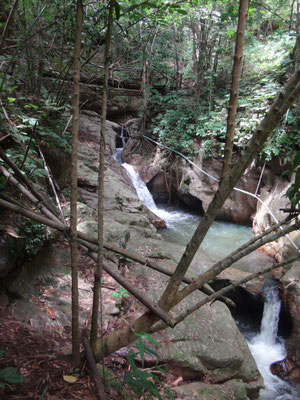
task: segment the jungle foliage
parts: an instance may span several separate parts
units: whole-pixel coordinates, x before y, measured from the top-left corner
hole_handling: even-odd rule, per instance
[[[166,0],[141,1],[123,0],[96,1],[84,2],[84,15],[82,31],[80,63],[81,84],[96,87],[103,92],[102,105],[106,117],[107,81],[117,90],[133,86],[140,96],[140,114],[143,132],[148,132],[163,144],[192,158],[197,156],[196,149],[200,148],[206,157],[211,156],[213,147],[222,155],[225,141],[226,122],[238,11],[238,2],[203,0],[180,1]],[[0,26],[0,141],[6,153],[28,179],[36,183],[49,176],[40,160],[41,147],[58,148],[70,153],[70,109],[73,101],[72,78],[76,8],[75,0],[11,0],[1,5]],[[219,190],[203,218],[158,303],[163,312],[167,312],[187,295],[215,277],[217,273],[213,268],[179,292],[179,287],[200,244],[227,197],[256,155],[270,161],[275,155],[286,163],[294,158],[296,180],[287,194],[293,207],[299,203],[299,156],[293,157],[300,147],[299,126],[299,105],[294,97],[300,93],[293,83],[299,81],[298,73],[292,75],[299,63],[299,16],[296,9],[296,2],[289,3],[281,0],[256,0],[250,5],[237,118],[234,151],[242,151],[247,147],[249,151],[220,182]],[[160,318],[149,311],[123,329],[97,340],[98,322],[94,326],[98,346],[93,349],[98,358],[121,347],[126,346],[136,339],[134,333],[149,329]],[[133,372],[127,382],[135,393],[145,396],[145,381],[152,396],[160,396],[155,385],[150,383],[155,376],[136,370],[132,353],[128,360]],[[45,232],[37,224],[23,225],[22,235],[43,240]],[[28,253],[32,254],[41,243],[28,241]],[[15,377],[15,370],[9,370],[9,376],[4,373],[2,385]],[[288,82],[284,95],[273,101],[284,82]],[[92,107],[83,95],[80,99],[80,107]],[[101,291],[101,272],[95,272],[95,278]],[[283,121],[271,137],[271,133],[284,114]],[[102,166],[104,172],[104,146],[99,146],[103,152]],[[145,349],[139,341],[141,358]],[[99,198],[103,200],[103,192],[99,191]],[[77,245],[77,231],[73,242]],[[99,239],[99,250],[104,241]],[[100,309],[96,303],[95,314]],[[265,114],[271,105],[271,113]],[[112,106],[115,99],[109,98]]]
[[[145,99],[140,110],[149,131],[164,144],[190,157],[195,155],[195,141],[199,143],[205,156],[210,157],[212,145],[221,152],[224,146],[225,124],[228,102],[233,50],[238,9],[238,3],[206,1],[177,2],[162,0],[140,2],[124,0],[114,3],[114,17],[117,21],[112,31],[112,50],[110,68],[110,80],[121,85],[138,79]],[[18,4],[9,26],[5,29],[8,15],[14,1],[6,2],[0,17],[0,29],[6,33],[0,56],[0,81],[2,106],[0,112],[3,134],[10,132],[18,143],[30,144],[29,154],[34,152],[38,145],[59,146],[65,151],[70,151],[70,136],[68,118],[71,101],[71,75],[75,22],[75,0],[53,1],[28,0]],[[299,17],[294,6],[280,0],[268,0],[263,3],[255,1],[249,6],[244,59],[236,126],[235,151],[243,149],[255,127],[285,79],[294,69],[299,57],[299,50],[296,39],[299,28]],[[103,73],[103,56],[105,32],[108,15],[108,2],[93,1],[86,4],[82,40],[82,78],[88,83],[96,82]],[[292,160],[295,150],[299,149],[299,106],[288,111],[286,118],[261,153],[261,157],[269,160],[276,156],[282,157],[284,162]],[[23,166],[31,171],[29,156]],[[42,174],[38,164],[35,169]],[[11,154],[17,160],[19,154]]]

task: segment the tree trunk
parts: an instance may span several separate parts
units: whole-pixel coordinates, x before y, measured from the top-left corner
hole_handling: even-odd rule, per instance
[[[72,145],[72,156],[71,185],[71,189],[70,238],[71,255],[72,275],[72,356],[74,365],[79,365],[80,361],[80,345],[79,322],[79,311],[78,288],[78,266],[77,243],[77,172],[78,150],[79,111],[80,60],[81,42],[81,35],[83,12],[82,0],[77,0],[76,17],[75,43],[74,58],[74,74],[73,78],[74,82],[73,105]]]
[[[226,140],[224,152],[224,156],[222,173],[222,177],[230,171],[231,167],[232,156],[234,136],[235,132],[235,124],[238,101],[238,95],[241,75],[242,69],[243,53],[244,41],[247,18],[247,12],[248,8],[249,0],[240,0],[239,15],[238,25],[237,30],[236,41],[232,79],[230,98],[228,113],[227,123]]]
[[[180,88],[180,71],[179,58],[177,42],[177,30],[175,22],[173,25],[173,36],[174,48],[175,66],[175,82],[176,90],[179,90]]]
[[[111,0],[109,6],[108,22],[105,43],[104,77],[103,82],[102,107],[101,112],[101,129],[100,138],[99,161],[98,186],[98,259],[97,266],[95,271],[93,293],[94,291],[91,325],[91,339],[90,337],[92,348],[97,340],[99,304],[101,300],[101,283],[103,267],[103,210],[104,188],[104,172],[105,150],[105,141],[106,119],[107,109],[108,87],[109,66],[112,29],[113,21],[113,12],[115,0]],[[102,317],[102,308],[100,311]]]
[[[203,218],[197,228],[192,238],[186,247],[185,251],[159,303],[162,308],[168,310],[172,304],[173,298],[186,272],[205,236],[212,223],[218,214],[227,198],[251,162],[257,155],[265,142],[269,137],[274,129],[279,123],[282,117],[300,92],[300,68],[289,80],[283,92],[279,94],[254,133],[248,145],[242,154],[240,159],[232,169],[230,173],[224,176],[215,195],[208,208]]]
[[[283,91],[279,94],[254,133],[252,138],[237,164],[232,168],[231,172],[224,177],[206,213],[200,223],[187,247],[158,304],[164,311],[168,311],[172,308],[179,287],[195,254],[203,240],[210,226],[232,190],[246,169],[261,149],[265,142],[279,123],[281,119],[291,105],[300,94],[300,69],[293,74],[287,83]],[[146,312],[130,325],[122,330],[114,332],[102,340],[98,340],[94,349],[98,359],[103,354],[108,354],[124,346],[127,346],[135,340],[135,333],[142,331],[148,331],[158,318],[150,312]]]
[[[0,53],[1,55],[2,51],[8,32],[9,28],[13,18],[15,12],[18,6],[18,1],[20,0],[15,0],[12,6],[6,22],[2,35],[0,42]]]

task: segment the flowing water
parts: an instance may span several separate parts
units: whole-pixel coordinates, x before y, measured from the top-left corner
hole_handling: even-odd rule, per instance
[[[138,196],[145,205],[153,212],[161,218],[165,220],[167,224],[167,229],[162,229],[160,232],[164,239],[171,242],[186,245],[191,238],[197,227],[200,221],[201,216],[195,213],[184,211],[180,208],[163,206],[157,207],[150,192],[145,184],[142,180],[139,175],[131,165],[124,163],[122,165],[127,171],[137,192]],[[250,228],[245,226],[225,222],[215,221],[211,227],[205,239],[200,248],[204,252],[215,259],[221,259],[246,242],[252,237],[252,232]]]
[[[254,333],[250,326],[240,328],[247,340],[250,349],[265,382],[265,389],[261,390],[260,395],[260,400],[300,400],[300,394],[296,389],[271,373],[270,366],[273,362],[285,359],[286,353],[283,339],[279,338],[277,335],[279,316],[281,304],[278,294],[277,288],[274,286],[265,288],[265,302],[263,316],[259,333]],[[161,235],[168,241],[179,244],[186,245],[191,238],[201,218],[199,215],[184,211],[178,208],[157,207],[150,192],[133,167],[128,164],[122,164],[127,171],[136,189],[138,195],[142,202],[153,212],[166,221],[167,225],[167,229],[161,230]],[[223,222],[214,222],[201,246],[201,250],[214,258],[220,259],[227,255],[251,238],[252,234],[251,229],[247,227]],[[120,154],[123,149],[118,150],[114,158],[120,162]]]
[[[251,332],[245,333],[245,336],[248,340],[248,344],[252,354],[256,361],[258,367],[264,379],[265,389],[261,390],[260,395],[260,400],[293,400],[300,399],[300,394],[295,388],[271,373],[270,369],[270,365],[276,361],[283,360],[286,356],[286,352],[283,339],[277,336],[280,309],[281,307],[281,303],[276,285],[269,287],[265,287],[265,299],[263,316],[259,333],[255,335],[251,335]]]

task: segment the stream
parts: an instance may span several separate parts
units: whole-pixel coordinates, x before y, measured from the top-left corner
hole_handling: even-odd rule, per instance
[[[281,305],[276,284],[272,284],[265,287],[264,294],[265,299],[263,315],[260,330],[258,333],[248,324],[241,324],[237,320],[237,324],[247,340],[250,350],[264,379],[265,387],[260,393],[260,400],[295,400],[300,399],[300,394],[295,388],[271,373],[270,366],[273,362],[284,359],[286,355],[284,340],[277,336],[280,309]],[[159,232],[165,240],[183,245],[186,245],[191,238],[201,218],[198,214],[185,211],[179,208],[171,208],[163,206],[157,207],[148,188],[131,165],[124,163],[122,165],[127,171],[137,192],[138,196],[145,205],[154,213],[166,221],[168,227]],[[211,227],[204,241],[201,246],[201,250],[210,256],[215,259],[221,259],[246,242],[252,237],[252,233],[251,228],[244,226],[225,222],[215,221]]]
[[[139,198],[149,209],[165,221],[167,225],[167,229],[161,229],[159,232],[164,239],[172,243],[185,245],[189,242],[201,219],[199,214],[184,210],[178,207],[169,207],[162,205],[157,207],[147,187],[135,170],[133,166],[125,163],[122,165],[127,171],[137,192]],[[246,242],[253,236],[250,228],[246,226],[220,221],[215,221],[209,230],[200,248],[205,253],[214,259],[221,259]]]

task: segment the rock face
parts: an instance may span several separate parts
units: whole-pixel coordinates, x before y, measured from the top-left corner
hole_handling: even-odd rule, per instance
[[[232,379],[240,379],[244,392],[249,398],[258,399],[258,392],[262,384],[262,380],[245,341],[236,326],[227,307],[218,301],[211,306],[203,307],[174,329],[157,334],[157,339],[162,343],[161,359],[171,367],[179,368],[182,375],[187,379],[193,379],[209,381],[214,385]],[[114,151],[114,145],[118,131],[113,126],[107,138],[107,143],[113,144],[111,149],[106,148],[105,195],[104,203],[105,211],[104,219],[105,229],[105,239],[128,246],[134,249],[143,249],[151,256],[154,252],[163,258],[167,258],[167,265],[174,264],[179,260],[183,251],[183,247],[162,241],[155,229],[149,222],[149,214],[138,198],[127,176],[126,171],[110,156]],[[83,130],[79,152],[79,170],[80,194],[83,201],[90,205],[91,210],[95,209],[96,197],[97,146],[85,140],[86,134],[88,138],[95,135],[93,126],[99,125],[98,116],[89,114],[80,119]],[[168,279],[155,271],[143,266],[132,263],[126,277],[155,302],[162,292]],[[198,258],[193,262],[192,271],[199,272],[199,268],[206,268],[212,261],[200,253]],[[80,229],[85,229],[87,233],[93,233],[96,218],[88,212]],[[177,313],[201,298],[201,294],[196,293],[184,301],[174,312]]]
[[[291,182],[285,177],[278,176],[274,175],[270,168],[266,167],[262,181],[262,187],[260,191],[260,199],[270,210],[266,209],[261,202],[258,202],[256,214],[253,223],[253,227],[254,233],[260,233],[267,229],[271,226],[276,223],[274,217],[279,221],[284,220],[288,215],[279,210],[288,206],[289,200],[284,196]],[[281,260],[284,244],[287,240],[283,238],[276,242],[265,246],[266,251],[279,260]],[[273,217],[271,214],[272,211]]]
[[[202,152],[200,150],[196,162],[197,168],[185,163],[182,171],[182,175],[178,191],[178,197],[184,203],[186,203],[186,198],[192,197],[201,200],[202,204],[203,210],[206,211],[218,187],[218,182],[201,172],[203,170],[215,178],[220,179],[222,164],[219,157],[213,157],[209,159],[205,159]],[[223,208],[218,215],[218,219],[240,223],[249,223],[253,217],[256,209],[256,200],[239,191],[233,191],[225,203]],[[238,183],[237,187],[248,192],[255,193],[257,183],[259,176],[259,172],[253,164],[246,170],[245,174]]]
[[[211,158],[205,158],[197,142],[194,146],[198,148],[197,158],[193,160],[194,166],[183,159],[175,160],[170,166],[170,161],[160,149],[153,149],[152,159],[143,157],[142,154],[145,149],[140,138],[129,140],[124,152],[126,162],[130,162],[134,160],[142,178],[148,185],[155,200],[163,202],[178,200],[185,205],[201,212],[206,210],[216,191],[218,186],[218,182],[206,174],[218,179],[221,173],[222,163],[218,154],[214,150]],[[256,208],[256,199],[241,192],[237,191],[233,191],[218,216],[219,219],[239,223],[248,223],[253,219]],[[249,167],[237,186],[241,189],[253,193],[255,193],[260,174],[260,170],[254,164]],[[204,170],[207,174],[203,173]]]
[[[150,218],[154,222],[153,215],[141,202],[138,198],[126,171],[112,156],[115,153],[117,136],[120,135],[121,130],[120,125],[107,121],[107,126],[105,138],[106,144],[106,154],[104,188],[104,232],[105,240],[124,245],[124,238],[131,238],[132,241],[137,237],[158,237],[155,227],[149,223]],[[93,226],[96,232],[97,226],[95,215],[97,207],[97,197],[99,134],[100,118],[96,113],[88,112],[81,116],[80,123],[80,133],[79,137],[80,143],[78,154],[78,180],[80,196],[84,203],[89,205],[94,214],[85,219],[85,225]],[[157,218],[155,223],[159,223]]]

